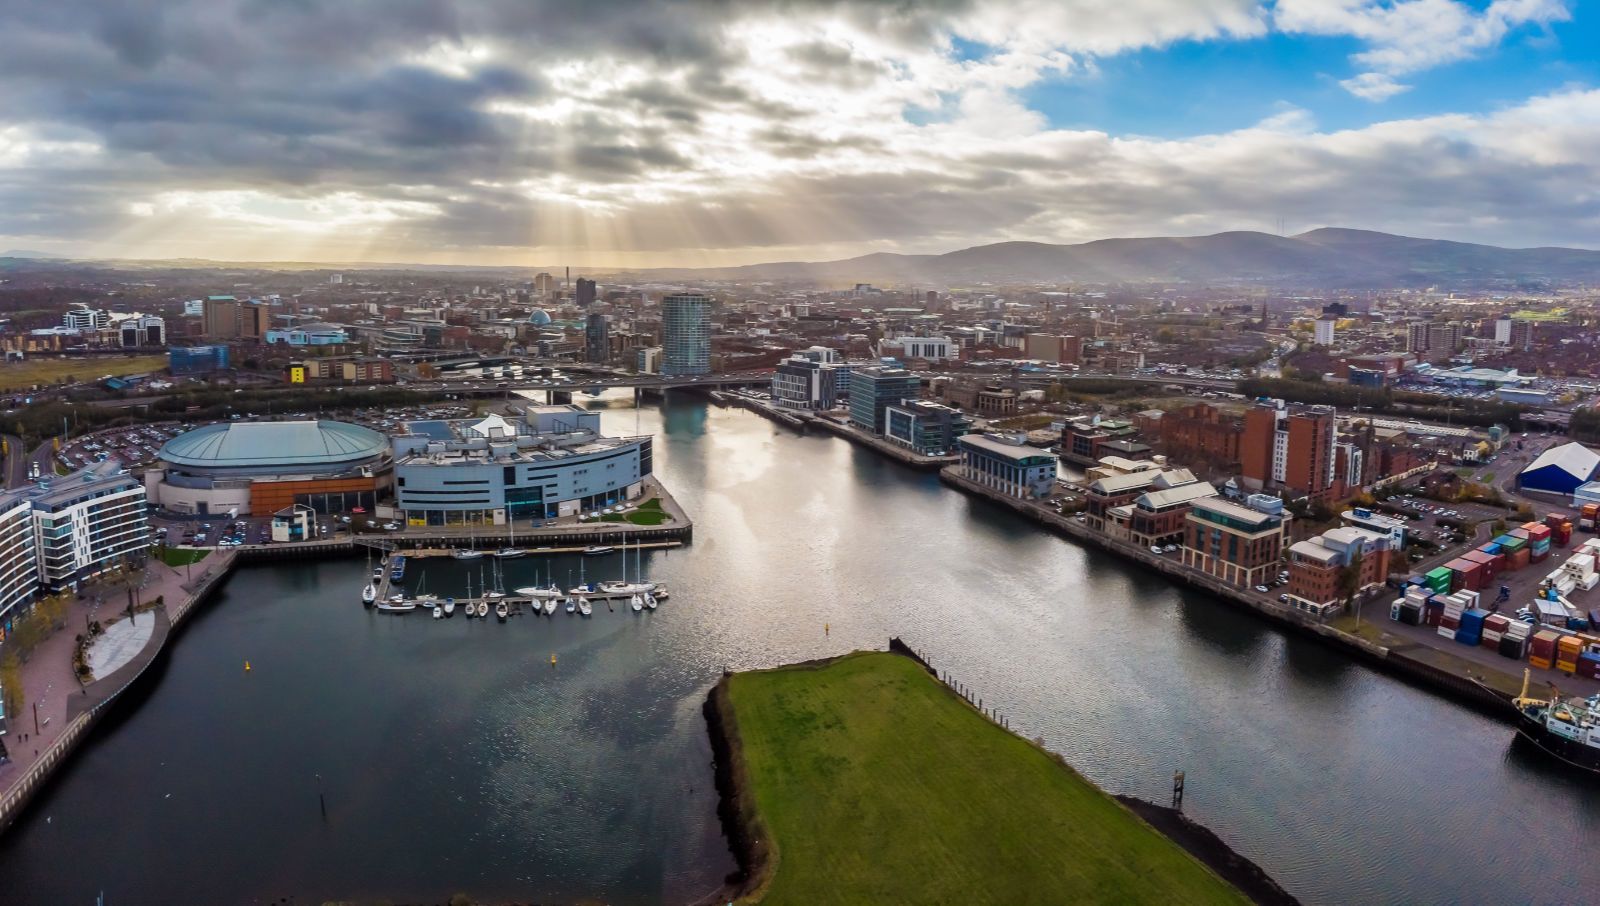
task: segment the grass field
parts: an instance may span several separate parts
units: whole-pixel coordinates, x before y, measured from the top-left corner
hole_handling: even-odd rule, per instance
[[[209,555],[210,550],[204,549],[181,549],[161,547],[159,557],[167,565],[173,567],[180,567],[199,562]]]
[[[665,511],[659,498],[653,498],[638,506],[635,510],[622,514],[613,513],[601,516],[601,521],[612,522],[619,522],[626,521],[634,525],[647,526],[658,526],[672,519]]]
[[[754,807],[773,852],[768,883],[746,901],[778,906],[794,904],[1248,903],[1238,891],[1096,787],[1037,747],[992,724],[907,657],[883,653],[861,653],[821,665],[734,674],[727,687]]]
[[[105,375],[118,376],[156,371],[167,367],[167,357],[160,355],[143,356],[76,358],[30,358],[21,362],[11,362],[0,365],[0,392],[29,389],[35,385],[52,385],[65,378],[93,381]]]

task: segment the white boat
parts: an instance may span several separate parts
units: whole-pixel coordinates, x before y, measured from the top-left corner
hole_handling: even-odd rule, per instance
[[[362,592],[362,601],[364,605],[369,606],[373,605],[376,601],[378,592],[375,585],[368,583],[364,588]]]
[[[434,605],[432,612],[433,619],[442,619],[444,615],[442,607],[438,605]]]
[[[655,587],[653,583],[647,583],[620,581],[602,583],[598,586],[599,590],[609,596],[621,597],[642,594],[653,591]]]
[[[528,586],[514,589],[515,593],[520,596],[528,597],[538,599],[558,598],[562,594],[560,588],[550,587]]]
[[[568,614],[571,614],[575,612],[577,608],[577,602],[575,598],[568,597],[565,602],[565,609]]]
[[[505,596],[503,592],[495,590],[489,590],[484,592],[484,596],[489,599],[494,600],[502,598]]]
[[[583,554],[591,556],[609,554],[615,551],[614,546],[598,545],[591,545],[584,548]]]
[[[643,601],[646,608],[653,611],[657,608],[657,599],[651,592],[645,592],[643,595]]]
[[[477,606],[477,613],[480,618],[487,618],[489,611],[489,606],[486,602],[480,601]]]
[[[630,600],[630,607],[635,613],[642,611],[643,605],[641,598],[635,594]]]
[[[508,559],[523,557],[526,553],[525,549],[508,547],[499,550],[495,552],[494,557],[501,559]]]
[[[407,613],[413,611],[417,608],[417,602],[401,599],[381,602],[376,605],[376,609],[381,612],[392,613]]]
[[[448,598],[443,607],[445,617],[452,617],[455,609],[455,603],[453,598]]]
[[[585,598],[580,597],[578,600],[578,607],[582,616],[587,617],[592,614],[592,608],[590,602]]]
[[[557,603],[556,599],[552,597],[545,600],[542,606],[542,610],[545,615],[553,615],[557,608]]]
[[[452,553],[453,558],[460,560],[473,560],[483,558],[484,552],[473,549],[455,549]]]
[[[509,612],[508,606],[506,602],[502,600],[495,605],[495,613],[498,621],[503,622],[507,619]]]

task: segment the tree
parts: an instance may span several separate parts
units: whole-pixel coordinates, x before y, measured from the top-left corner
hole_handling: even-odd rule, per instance
[[[1341,570],[1338,577],[1338,591],[1347,605],[1355,599],[1362,586],[1362,570],[1364,559],[1364,554],[1360,548],[1353,548],[1349,562]]]
[[[25,705],[25,699],[20,662],[14,653],[8,652],[0,662],[0,691],[3,691],[3,704],[5,713],[14,718],[22,713]]]

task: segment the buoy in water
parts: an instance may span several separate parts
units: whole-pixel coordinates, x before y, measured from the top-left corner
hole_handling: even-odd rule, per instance
[[[251,668],[250,662],[247,659],[244,663],[244,668],[245,672],[250,672]]]
[[[829,623],[825,623],[825,635],[829,635],[831,627]]]
[[[557,662],[557,655],[553,652],[550,659],[551,666],[556,666]]]

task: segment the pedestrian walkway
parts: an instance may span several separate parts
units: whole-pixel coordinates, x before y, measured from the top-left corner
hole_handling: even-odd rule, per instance
[[[93,678],[102,678],[134,659],[149,641],[154,631],[155,618],[152,613],[147,612],[122,619],[105,627],[103,633],[94,640],[85,657]]]

